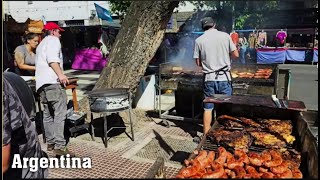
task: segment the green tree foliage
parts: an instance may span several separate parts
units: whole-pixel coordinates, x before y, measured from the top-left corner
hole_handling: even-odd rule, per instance
[[[232,17],[234,20],[235,29],[242,29],[259,27],[263,27],[264,22],[269,21],[269,14],[273,11],[278,9],[279,1],[275,0],[267,1],[253,1],[249,0],[245,1],[220,1],[217,0],[213,1],[191,1],[191,3],[195,5],[197,9],[201,9],[205,6],[212,10],[215,10],[217,14],[217,17],[226,17],[224,18],[220,18],[220,21],[227,21],[232,23]]]
[[[111,8],[111,12],[117,14],[120,18],[121,22],[123,20],[126,13],[127,12],[130,5],[132,1],[123,1],[111,0],[110,3]]]
[[[123,20],[125,15],[127,12],[130,5],[132,1],[125,1],[111,0],[110,2],[109,0],[111,7],[111,12],[116,14],[121,18],[119,19]],[[186,5],[185,1],[180,1],[179,6],[184,6]]]

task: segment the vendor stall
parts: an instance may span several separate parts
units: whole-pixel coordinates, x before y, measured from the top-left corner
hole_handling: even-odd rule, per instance
[[[260,64],[273,64],[277,63],[278,64],[282,64],[285,62],[286,58],[286,48],[258,48],[257,51],[257,63]]]

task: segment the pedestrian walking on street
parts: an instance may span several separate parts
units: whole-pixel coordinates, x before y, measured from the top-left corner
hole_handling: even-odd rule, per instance
[[[64,136],[65,121],[67,114],[67,99],[66,90],[63,88],[69,83],[68,78],[63,72],[63,60],[60,40],[61,34],[64,30],[55,23],[49,21],[44,27],[45,33],[45,37],[38,46],[36,50],[36,71],[35,75],[36,81],[36,89],[40,96],[40,98],[44,108],[43,117],[43,124],[44,126],[47,144],[47,150],[50,151],[54,150],[54,153],[58,156],[69,154],[72,158],[75,155],[66,148],[66,140]]]
[[[204,97],[211,97],[215,94],[224,94],[231,95],[232,93],[231,75],[230,71],[231,67],[231,58],[234,59],[238,58],[239,54],[237,49],[231,38],[227,33],[219,31],[215,28],[216,22],[210,17],[206,17],[201,21],[203,30],[205,31],[204,34],[199,37],[195,40],[194,54],[193,56],[195,59],[197,65],[202,67],[202,70],[204,74],[204,87],[203,89]],[[213,103],[204,103],[203,126],[203,136],[209,131],[211,125],[212,119],[212,111],[214,107]]]

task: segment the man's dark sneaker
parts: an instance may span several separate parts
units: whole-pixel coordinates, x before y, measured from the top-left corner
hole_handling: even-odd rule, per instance
[[[52,144],[48,144],[47,147],[47,151],[50,151],[54,150],[54,146],[56,145]]]
[[[66,156],[68,153],[70,156],[71,157],[75,157],[75,154],[70,151],[66,148],[62,148],[60,149],[54,149],[54,154],[55,152],[56,156],[60,157],[58,156]]]

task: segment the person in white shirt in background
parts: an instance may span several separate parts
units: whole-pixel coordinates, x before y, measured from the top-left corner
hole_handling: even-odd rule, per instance
[[[64,136],[64,130],[65,122],[67,114],[67,96],[64,87],[69,83],[68,78],[63,72],[63,60],[60,41],[61,33],[64,30],[57,25],[58,24],[52,22],[48,22],[44,27],[46,37],[41,41],[36,50],[36,58],[35,62],[36,70],[35,76],[36,80],[36,89],[40,97],[42,103],[44,107],[43,117],[43,121],[47,144],[47,150],[50,151],[54,150],[55,156],[60,156],[69,154],[71,158],[75,155],[66,148],[66,140]]]

